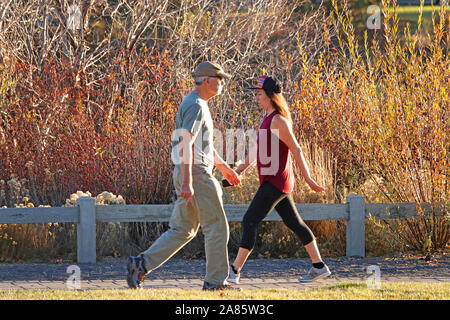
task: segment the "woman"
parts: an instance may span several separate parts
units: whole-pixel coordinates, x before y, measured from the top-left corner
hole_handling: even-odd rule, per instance
[[[260,186],[243,219],[243,233],[239,250],[236,259],[230,266],[228,281],[238,284],[240,277],[240,272],[253,248],[256,240],[258,224],[275,208],[285,224],[298,235],[310,257],[313,265],[306,276],[298,280],[302,282],[309,282],[331,275],[329,268],[323,263],[313,234],[301,218],[297,211],[291,194],[294,186],[294,177],[291,160],[291,152],[300,170],[302,175],[311,189],[317,192],[321,192],[325,189],[318,185],[311,177],[302,151],[292,131],[292,119],[286,101],[282,95],[280,86],[274,78],[267,76],[261,76],[257,86],[248,88],[256,90],[256,100],[261,108],[266,114],[259,128],[257,135],[257,154],[248,156],[244,163],[235,170],[239,175],[243,172],[256,160],[257,164]]]

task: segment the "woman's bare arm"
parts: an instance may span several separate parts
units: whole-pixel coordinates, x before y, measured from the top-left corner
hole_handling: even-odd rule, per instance
[[[295,137],[293,133],[292,128],[288,120],[280,115],[275,115],[271,123],[271,132],[277,136],[282,142],[284,142],[292,153],[293,157],[300,169],[300,171],[305,180],[312,190],[319,192],[324,191],[324,188],[319,185],[311,178],[308,166],[306,161],[302,150]]]

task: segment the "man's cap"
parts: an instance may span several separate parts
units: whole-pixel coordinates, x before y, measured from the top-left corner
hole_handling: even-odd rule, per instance
[[[272,96],[275,93],[281,93],[281,88],[277,80],[270,76],[264,75],[260,77],[259,76],[258,82],[256,86],[247,87],[246,89],[263,89],[266,93],[268,96]]]
[[[223,68],[218,64],[213,62],[207,61],[200,63],[196,68],[193,73],[193,77],[195,78],[200,77],[206,77],[204,76],[210,77],[231,78],[231,75],[224,72]]]

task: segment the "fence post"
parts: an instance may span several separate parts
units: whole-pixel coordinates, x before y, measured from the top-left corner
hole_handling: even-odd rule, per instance
[[[347,196],[346,200],[349,206],[349,218],[347,222],[346,247],[346,256],[352,256],[365,257],[365,228],[364,224],[365,218],[365,203],[364,199],[361,195],[354,194]]]
[[[79,208],[79,216],[80,220],[77,229],[77,263],[96,263],[96,218],[95,199],[90,197],[81,197],[77,200],[77,204]]]

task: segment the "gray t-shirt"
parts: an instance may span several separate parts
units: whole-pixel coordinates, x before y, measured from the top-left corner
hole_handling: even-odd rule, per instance
[[[176,122],[175,131],[172,137],[172,160],[177,167],[181,162],[179,154],[179,138],[183,129],[188,131],[195,136],[193,148],[193,157],[192,174],[207,173],[211,174],[213,169],[214,164],[213,123],[210,112],[208,108],[207,101],[202,99],[196,92],[192,91],[184,98],[178,109],[176,117]]]

